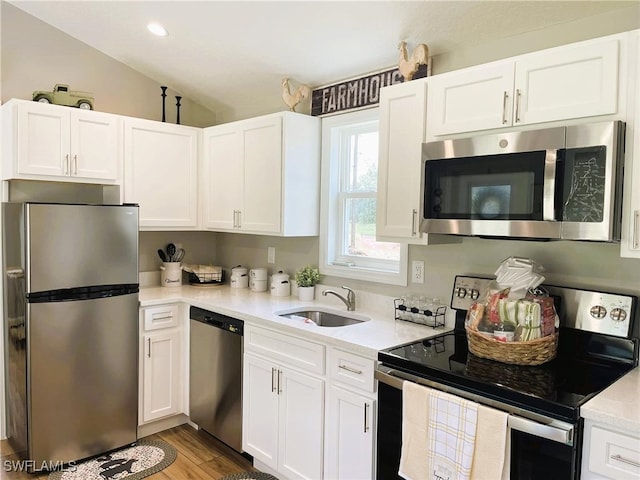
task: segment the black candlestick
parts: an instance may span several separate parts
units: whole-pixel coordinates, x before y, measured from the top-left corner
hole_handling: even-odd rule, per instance
[[[180,122],[180,101],[182,97],[180,96],[176,96],[177,104],[176,102],[177,112],[177,123],[179,126]]]
[[[165,86],[161,86],[162,92],[161,97],[162,95],[162,122],[165,122],[166,120],[165,109],[165,100],[167,87]]]

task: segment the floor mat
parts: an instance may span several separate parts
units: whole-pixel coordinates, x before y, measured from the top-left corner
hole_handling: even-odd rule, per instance
[[[144,478],[160,471],[172,463],[176,457],[176,451],[172,446],[162,440],[140,440],[134,445],[75,464],[68,465],[65,469],[49,474],[49,480],[138,480]]]

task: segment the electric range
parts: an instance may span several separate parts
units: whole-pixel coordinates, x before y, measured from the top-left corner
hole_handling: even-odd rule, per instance
[[[579,407],[638,365],[638,298],[635,294],[543,285],[553,299],[560,319],[557,354],[554,359],[538,366],[513,365],[478,357],[469,351],[464,324],[467,312],[487,288],[490,279],[467,276],[456,276],[450,306],[455,312],[455,327],[453,331],[379,352],[376,373],[378,393],[377,478],[381,480],[397,479],[402,445],[403,403],[403,384],[409,382],[440,390],[507,413],[509,451],[505,464],[510,480],[579,480],[584,429]]]

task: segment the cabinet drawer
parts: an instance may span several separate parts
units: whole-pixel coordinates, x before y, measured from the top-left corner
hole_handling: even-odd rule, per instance
[[[169,305],[145,308],[143,313],[144,323],[144,331],[150,331],[164,328],[175,327],[179,325],[179,305],[173,304],[174,305]]]
[[[264,329],[251,326],[245,326],[244,346],[245,352],[252,352],[268,356],[270,358],[287,364],[291,366],[319,374],[324,374],[324,364],[325,346],[295,337]]]
[[[375,361],[337,349],[331,349],[329,353],[328,364],[329,374],[332,381],[358,388],[368,392],[374,392],[374,377]]]
[[[591,439],[589,453],[589,470],[613,479],[635,479],[640,478],[640,439],[614,432],[594,426],[591,432]]]

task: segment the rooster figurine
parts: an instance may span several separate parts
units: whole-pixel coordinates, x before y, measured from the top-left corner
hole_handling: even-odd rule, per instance
[[[406,81],[410,81],[419,68],[419,65],[427,65],[429,56],[427,44],[418,44],[412,53],[411,58],[408,58],[408,54],[405,41],[401,41],[398,46],[400,53],[398,68],[400,72]]]
[[[287,105],[291,111],[295,112],[295,108],[301,100],[309,97],[310,93],[310,87],[306,85],[300,85],[293,94],[290,91],[289,80],[290,79],[286,78],[282,80],[282,98]]]

